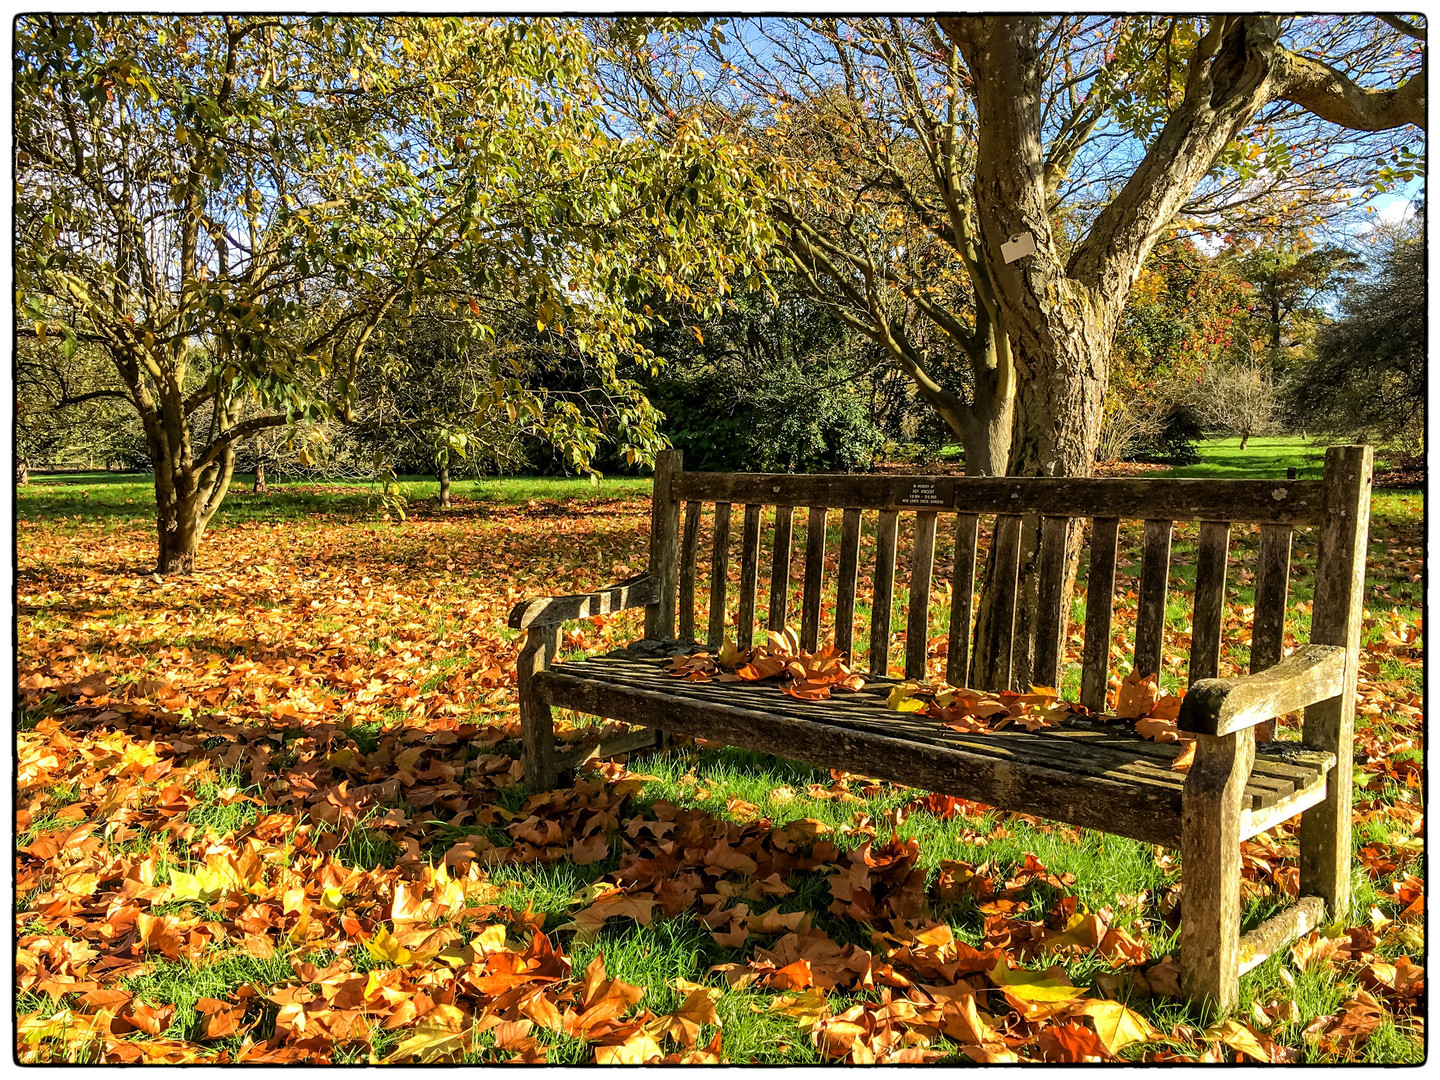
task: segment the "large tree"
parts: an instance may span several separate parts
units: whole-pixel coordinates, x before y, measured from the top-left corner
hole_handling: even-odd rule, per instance
[[[976,198],[983,249],[1021,372],[1016,434],[1010,471],[1024,475],[1087,475],[1092,466],[1107,378],[1110,346],[1125,300],[1151,248],[1243,130],[1275,102],[1299,107],[1332,124],[1362,132],[1425,124],[1425,74],[1420,65],[1397,86],[1385,86],[1398,72],[1355,74],[1285,47],[1281,20],[1266,16],[1226,16],[1195,23],[1176,18],[1156,47],[1174,74],[1164,87],[1168,106],[1124,181],[1073,242],[1064,242],[1054,229],[1052,201],[1058,180],[1067,170],[1052,159],[1042,106],[1055,55],[1046,42],[1061,24],[1033,17],[942,17],[939,24],[962,54],[977,118]],[[1008,264],[999,249],[1011,236],[1027,232],[1035,238],[1036,254]],[[1116,108],[1077,100],[1078,123]]]
[[[627,303],[660,289],[686,300],[694,278],[737,277],[766,231],[747,219],[744,162],[695,131],[660,146],[607,136],[592,79],[588,43],[574,24],[551,20],[189,16],[45,16],[23,16],[15,25],[18,328],[67,360],[83,344],[108,354],[119,383],[85,390],[129,402],[143,424],[154,464],[161,573],[189,571],[204,529],[226,496],[238,444],[253,434],[314,417],[356,420],[359,366],[382,323],[432,298],[470,312],[469,332],[482,336],[490,297],[524,303],[535,321],[588,354],[609,397],[641,419],[610,429],[647,454],[658,444],[653,415],[615,370],[649,320]],[[531,427],[573,449],[582,466],[606,419],[567,401],[553,404],[498,367],[491,372],[490,401],[516,404]]]
[[[926,388],[945,385],[923,361],[983,343],[1013,414],[1005,471],[1022,475],[1086,475],[1094,467],[1114,335],[1131,286],[1155,243],[1175,225],[1198,230],[1274,225],[1284,215],[1316,216],[1316,207],[1345,205],[1348,193],[1412,174],[1419,159],[1398,129],[1424,125],[1423,29],[1400,18],[1363,16],[1304,19],[1223,15],[1206,18],[1170,16],[951,16],[917,24],[895,19],[736,21],[717,34],[653,36],[621,66],[640,91],[615,94],[620,104],[650,100],[661,133],[694,113],[742,132],[775,164],[772,210],[797,267],[814,272],[817,294],[834,296]],[[928,323],[951,348],[907,351],[883,341],[885,334]],[[1007,261],[1002,247],[1028,232],[1036,250]],[[1027,589],[1034,590],[1034,536],[1025,539]],[[1030,641],[1029,604],[1022,604],[1018,640]],[[779,140],[794,131],[800,151],[791,155]],[[963,385],[950,398],[967,403]],[[815,168],[795,168],[808,155]]]

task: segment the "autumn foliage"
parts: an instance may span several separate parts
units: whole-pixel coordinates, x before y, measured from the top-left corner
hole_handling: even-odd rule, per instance
[[[319,514],[292,523],[224,525],[193,580],[152,578],[145,521],[21,519],[19,529],[19,732],[16,739],[17,1053],[24,1062],[596,1062],[1281,1061],[1363,1057],[1382,1031],[1414,1030],[1424,991],[1420,699],[1399,677],[1420,656],[1415,628],[1376,615],[1362,673],[1356,868],[1371,885],[1351,917],[1302,938],[1242,1012],[1219,1021],[1178,1004],[1173,942],[1181,903],[1175,854],[1134,845],[1167,885],[1105,888],[1032,853],[1014,859],[998,844],[1080,844],[1078,831],[852,775],[801,772],[748,800],[707,769],[716,751],[679,746],[662,758],[593,763],[552,793],[522,789],[514,686],[516,642],[503,629],[503,614],[518,596],[623,577],[643,561],[647,510],[643,501],[479,503],[463,500],[393,527]],[[757,679],[798,697],[855,692],[860,681],[832,649],[808,655],[783,633],[756,647],[675,661],[674,678]],[[894,706],[950,725],[1061,724],[1074,708],[1051,689],[1010,696],[937,688],[935,681],[899,688]],[[1298,887],[1293,830],[1285,826],[1244,845],[1244,887],[1250,900],[1286,900]],[[564,650],[591,652],[641,636],[634,612],[568,626]],[[1114,686],[1120,712],[1171,724],[1174,710],[1152,679]],[[677,934],[696,968],[646,967],[646,954]],[[1281,988],[1286,979],[1324,987],[1319,1008]],[[576,743],[592,731],[561,715],[560,737]],[[766,1025],[763,1047],[734,1042],[750,1025]],[[937,828],[958,848],[937,855]]]

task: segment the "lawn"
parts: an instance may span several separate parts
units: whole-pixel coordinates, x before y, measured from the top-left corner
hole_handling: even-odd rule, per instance
[[[1355,903],[1348,915],[1243,978],[1240,1009],[1223,1023],[1173,999],[1178,853],[730,748],[689,746],[591,767],[560,792],[530,793],[521,785],[510,608],[520,597],[597,588],[643,567],[648,525],[648,479],[456,481],[451,509],[434,506],[434,481],[407,480],[408,519],[385,519],[371,486],[273,482],[265,497],[237,489],[213,523],[191,579],[153,576],[153,499],[145,476],[40,476],[17,493],[19,727],[17,788],[17,1053],[27,1062],[695,1061],[1234,1060],[1412,1062],[1423,1061],[1423,500],[1418,490],[1375,493],[1355,766]],[[1318,476],[1314,450],[1298,440],[1206,443],[1203,463],[1179,475]],[[1295,886],[1294,831],[1282,827],[1246,845],[1246,927],[1269,916]],[[1236,528],[1222,669],[1243,669],[1253,531]],[[1164,681],[1183,687],[1193,535],[1178,531]],[[640,612],[568,625],[563,650],[573,655],[641,637]],[[1313,539],[1297,535],[1292,634],[1304,639]],[[1122,533],[1120,595],[1139,569],[1138,528]],[[1077,685],[1078,626],[1072,626],[1065,689]],[[1121,633],[1133,626],[1133,597],[1116,605]],[[561,713],[565,737],[593,721]]]

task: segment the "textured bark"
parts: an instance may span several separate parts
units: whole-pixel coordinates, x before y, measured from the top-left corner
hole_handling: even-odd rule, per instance
[[[439,505],[443,508],[450,507],[451,487],[450,473],[448,467],[442,467],[437,472],[437,478],[439,482]]]
[[[1000,325],[1007,329],[1017,383],[1008,473],[1023,476],[1088,476],[1099,441],[1114,330],[1133,283],[1155,242],[1227,145],[1271,101],[1286,99],[1340,125],[1367,130],[1424,122],[1425,81],[1423,71],[1393,91],[1367,91],[1327,65],[1287,52],[1278,42],[1279,21],[1269,16],[1214,16],[1187,63],[1185,95],[1129,179],[1065,260],[1052,228],[1041,107],[1047,59],[1040,44],[1041,19],[1031,16],[952,16],[938,19],[943,32],[955,43],[969,71],[978,131],[975,195],[981,245]],[[1022,542],[1020,600],[1015,628],[1014,675],[1023,684],[1033,648],[1038,548],[1033,521],[1027,523]],[[1036,254],[1006,264],[999,249],[1009,237],[1029,231],[1035,239]],[[1067,551],[1066,599],[1072,588],[1079,530],[1073,527]],[[994,616],[987,591],[977,623],[977,636]],[[985,685],[985,657],[977,654],[976,684]]]
[[[16,463],[16,481],[17,485],[25,485],[29,483],[29,468],[27,460],[21,459]]]
[[[263,494],[267,492],[266,484],[265,465],[263,461],[257,462],[253,491],[256,494]]]

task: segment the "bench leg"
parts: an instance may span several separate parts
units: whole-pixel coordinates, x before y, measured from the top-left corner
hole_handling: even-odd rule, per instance
[[[1347,919],[1350,907],[1352,836],[1353,763],[1353,706],[1347,711],[1344,695],[1310,706],[1305,715],[1305,736],[1314,738],[1318,730],[1326,735],[1314,744],[1335,751],[1338,761],[1328,775],[1326,800],[1302,812],[1299,842],[1300,890],[1302,895],[1315,895],[1323,899],[1332,919]]]
[[[1207,1002],[1222,1014],[1234,1007],[1238,1000],[1240,904],[1240,836],[1242,795],[1254,761],[1254,736],[1250,729],[1225,736],[1198,735],[1195,760],[1186,779],[1182,801],[1181,865],[1183,880],[1180,958],[1182,992],[1195,1003]]]
[[[548,667],[558,647],[560,629],[558,625],[532,627],[528,632],[517,662],[517,676],[525,774],[525,782],[535,791],[551,790],[556,786],[558,772],[555,759],[555,739],[550,705],[535,696],[532,685],[534,675]]]

